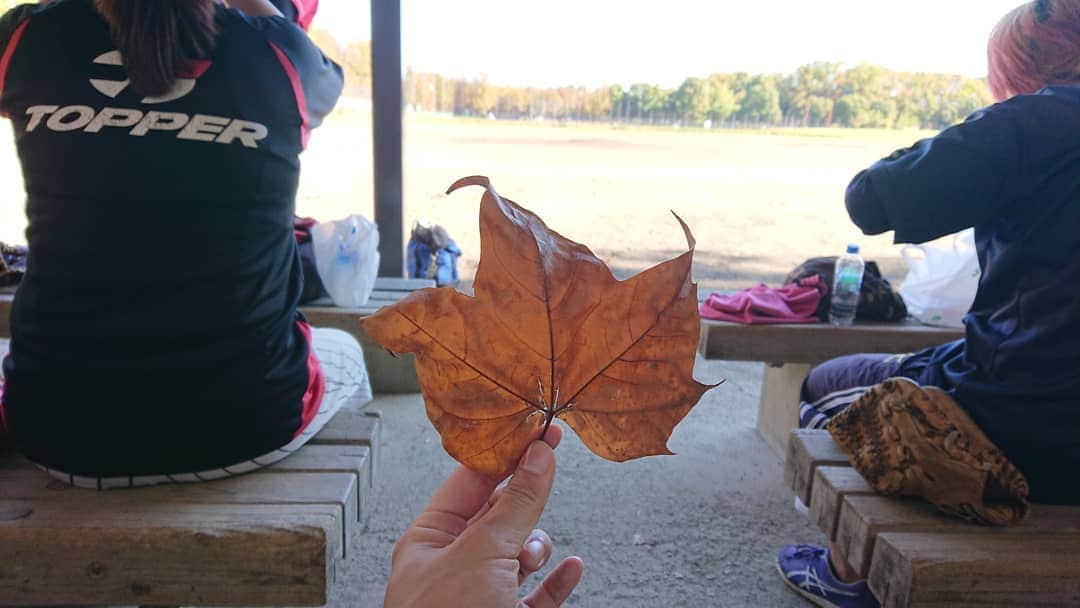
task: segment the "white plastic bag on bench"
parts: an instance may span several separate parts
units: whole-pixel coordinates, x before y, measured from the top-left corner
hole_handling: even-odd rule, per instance
[[[909,273],[898,290],[909,311],[914,318],[926,325],[963,328],[963,319],[973,303],[981,274],[974,239],[974,231],[970,229],[954,235],[952,249],[943,249],[927,245],[910,245],[903,248],[901,253],[909,268]]]
[[[315,224],[311,230],[317,270],[326,289],[337,307],[357,307],[366,304],[373,290],[379,267],[379,236],[376,224],[359,215],[352,215],[341,220]]]

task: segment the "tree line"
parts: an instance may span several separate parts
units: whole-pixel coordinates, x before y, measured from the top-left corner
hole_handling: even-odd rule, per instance
[[[404,85],[405,101],[412,109],[466,116],[540,120],[614,122],[632,124],[699,126],[831,126],[865,128],[945,128],[993,101],[985,80],[942,74],[901,72],[870,64],[846,67],[839,63],[815,62],[798,67],[792,74],[752,74],[744,72],[686,78],[678,87],[668,88],[646,83],[589,88],[578,86],[548,88],[499,86],[481,78],[468,79],[406,69]],[[346,70],[347,94],[370,97],[370,43],[365,41],[339,45],[327,31],[314,30],[311,37]]]
[[[501,119],[610,122],[641,124],[700,126],[840,126],[882,129],[943,129],[966,118],[968,114],[993,102],[985,80],[936,73],[904,72],[866,64],[850,67],[835,63],[817,62],[801,66],[787,75],[754,75],[746,72],[719,73],[703,78],[688,78],[674,88],[645,83],[594,87],[574,86],[545,87],[496,85],[483,78],[465,79],[409,69],[405,71],[405,104],[416,110]],[[372,55],[369,41],[340,44],[327,31],[316,29],[311,31],[313,40],[346,71],[346,94],[369,98]]]
[[[993,102],[985,80],[953,75],[901,72],[870,64],[846,67],[839,63],[815,62],[801,66],[790,74],[752,74],[744,72],[686,78],[678,87],[668,88],[646,83],[589,88],[577,86],[547,88],[500,86],[481,78],[468,79],[406,69],[404,87],[406,104],[414,110],[504,119],[611,122],[633,124],[719,127],[726,126],[832,126],[862,128],[921,128],[940,129],[963,120],[967,115]],[[339,62],[346,72],[347,94],[370,97],[370,43],[365,41],[339,45],[330,34],[315,29],[311,35],[327,54]]]
[[[838,63],[815,62],[799,67],[793,74],[714,74],[707,77],[687,77],[676,89],[645,83],[594,88],[576,87],[543,88],[498,86],[483,79],[464,79],[407,70],[405,82],[406,103],[418,110],[509,119],[549,119],[565,121],[599,121],[641,124],[715,127],[726,126],[832,126],[866,128],[945,128],[993,101],[984,80],[951,75],[899,72],[868,64],[846,68]]]

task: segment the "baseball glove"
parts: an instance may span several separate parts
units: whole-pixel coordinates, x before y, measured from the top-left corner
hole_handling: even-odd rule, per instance
[[[991,525],[1010,525],[1020,522],[1027,515],[1029,486],[1024,476],[986,436],[961,407],[945,392],[933,387],[922,387],[907,378],[892,378],[872,388],[846,410],[831,421],[828,428],[835,441],[849,456],[853,467],[881,494],[923,497],[944,512],[977,523]]]

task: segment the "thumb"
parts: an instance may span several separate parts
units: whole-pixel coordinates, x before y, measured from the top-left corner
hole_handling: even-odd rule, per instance
[[[552,448],[541,440],[531,444],[510,481],[493,507],[478,523],[498,545],[500,552],[506,552],[508,557],[515,557],[520,553],[522,544],[535,528],[545,507],[554,481],[555,471],[555,457]]]

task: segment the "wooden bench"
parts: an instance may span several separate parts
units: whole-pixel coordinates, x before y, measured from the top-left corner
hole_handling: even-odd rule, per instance
[[[290,457],[267,469],[220,481],[104,491],[80,490],[55,480],[6,447],[0,446],[0,606],[112,605],[195,606],[317,606],[325,604],[329,585],[335,580],[357,534],[366,524],[378,461],[381,416],[355,400],[345,406],[310,443]]]
[[[765,362],[766,366],[762,384],[757,423],[758,432],[780,458],[786,454],[790,429],[798,427],[798,407],[801,384],[813,365],[841,355],[861,353],[905,353],[963,338],[962,330],[924,326],[915,322],[889,323],[857,323],[849,327],[838,327],[826,324],[781,325],[749,325],[703,320],[699,350],[706,359]]]
[[[793,430],[785,465],[786,478],[796,494],[809,506],[811,518],[867,581],[884,608],[1047,607],[1080,607],[1080,507],[1034,505],[1029,516],[1019,526],[1004,528],[981,527],[942,514],[922,500],[890,498],[876,494],[854,470],[826,431]]]
[[[363,317],[371,315],[381,307],[395,303],[413,291],[436,286],[433,280],[380,277],[376,281],[375,288],[368,303],[363,307],[356,308],[336,307],[328,298],[300,308],[313,326],[328,327],[344,330],[357,338],[363,348],[370,379],[374,393],[413,393],[421,391],[415,369],[414,355],[408,354],[394,357],[379,346],[363,331],[359,322]],[[13,297],[14,288],[0,288],[0,337],[10,337],[9,320]]]

